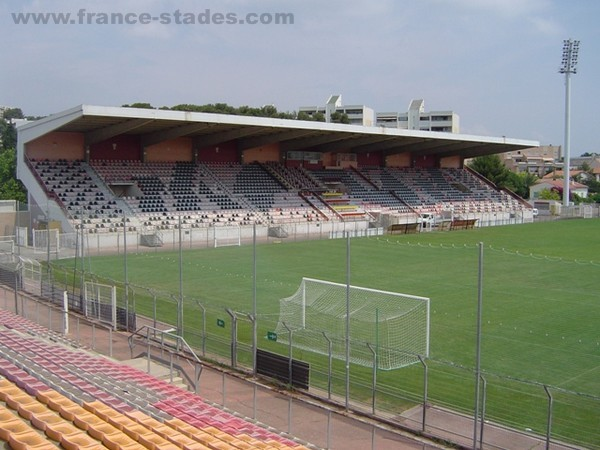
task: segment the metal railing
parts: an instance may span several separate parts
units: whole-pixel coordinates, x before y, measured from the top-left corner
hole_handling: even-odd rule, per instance
[[[140,337],[145,338],[147,346],[147,370],[150,374],[152,356],[151,345],[158,343],[161,350],[161,355],[166,349],[169,353],[170,357],[170,377],[173,382],[173,356],[175,355],[193,360],[194,366],[194,378],[192,381],[195,393],[198,393],[200,376],[202,372],[203,364],[192,348],[183,337],[173,333],[176,329],[172,328],[162,330],[148,325],[144,325],[138,329],[129,336],[128,341],[132,357],[133,357],[133,350],[135,346],[135,337]],[[165,337],[175,341],[175,345],[170,345],[165,341]],[[157,339],[157,335],[161,336]]]

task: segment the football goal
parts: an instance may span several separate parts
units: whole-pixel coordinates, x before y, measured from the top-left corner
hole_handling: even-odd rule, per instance
[[[116,286],[107,285],[94,282],[86,281],[84,284],[84,313],[87,317],[109,324],[113,329],[117,329],[117,305]]]
[[[371,367],[376,353],[378,368],[384,370],[401,368],[419,361],[418,356],[427,357],[429,353],[429,298],[354,286],[307,278],[303,278],[299,288],[291,297],[281,299],[278,323],[275,331],[278,341],[289,345],[290,334],[293,347],[312,351],[345,361],[346,355],[346,318],[349,317],[349,332],[350,361],[356,364]]]
[[[58,253],[60,245],[59,240],[59,229],[52,229],[48,230],[44,229],[42,230],[33,230],[33,243],[34,253],[38,254],[51,253]]]
[[[241,226],[213,226],[214,240],[214,247],[233,246],[241,246]]]
[[[10,239],[0,239],[0,262],[13,262],[15,252],[14,245],[14,240]]]

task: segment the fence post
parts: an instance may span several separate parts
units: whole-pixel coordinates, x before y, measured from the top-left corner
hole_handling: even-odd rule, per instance
[[[545,445],[546,450],[549,450],[550,446],[551,432],[552,423],[553,405],[553,398],[548,386],[544,385],[544,389],[548,397],[548,413],[547,422],[546,443],[546,447]]]
[[[479,419],[480,386],[481,364],[481,348],[482,326],[483,287],[483,242],[480,242],[478,246],[479,251],[478,256],[478,288],[477,317],[476,324],[477,328],[476,339],[476,353],[475,357],[476,363],[475,398],[473,438],[473,448],[476,448],[477,444],[477,423]]]
[[[205,357],[206,349],[206,341],[207,337],[206,332],[206,311],[205,307],[198,302],[198,306],[201,308],[202,312],[202,356]]]
[[[328,338],[325,332],[322,332],[322,333],[328,344],[328,378],[327,376],[328,384],[327,390],[328,394],[328,398],[330,401],[331,397],[332,373],[332,343],[331,339]]]
[[[76,320],[76,341],[81,344],[80,335],[80,319],[77,315]]]
[[[153,326],[156,330],[157,326],[157,296],[156,292],[152,290],[151,293],[153,300]]]
[[[482,392],[481,409],[481,413],[480,436],[480,448],[483,449],[483,438],[485,419],[486,402],[487,390],[487,382],[484,376],[481,376],[482,383]]]
[[[375,450],[376,446],[376,432],[377,430],[375,426],[374,425],[370,425],[372,426],[371,431],[371,449],[374,450]]]
[[[288,398],[288,434],[291,435],[292,435],[292,403],[293,399],[290,395]]]
[[[226,401],[226,376],[224,370],[222,373],[222,406],[225,407]]]
[[[14,287],[14,292],[15,310],[15,314],[19,316],[18,299],[18,268],[16,268],[14,274],[15,274],[14,281],[15,282]]]
[[[288,364],[288,382],[291,387],[292,385],[293,378],[292,375],[292,342],[293,340],[292,335],[292,331],[287,325],[284,321],[282,324],[285,327],[289,334],[288,358],[289,359]]]
[[[372,412],[374,416],[376,413],[376,402],[377,380],[377,364],[378,366],[377,357],[377,352],[373,348],[370,343],[365,343],[373,355],[372,383]]]
[[[248,319],[251,321],[253,330],[252,345],[253,350],[252,352],[253,376],[256,377],[257,373],[257,335],[256,331],[257,329],[256,324],[256,320],[255,316],[251,314],[247,314]]]
[[[109,355],[112,359],[113,355],[113,349],[112,334],[113,330],[112,327],[109,327]]]
[[[230,316],[232,320],[231,341],[231,365],[233,369],[237,369],[237,318],[234,312],[230,308],[226,308],[226,311]]]
[[[255,421],[257,418],[257,387],[256,383],[252,383],[253,387],[253,415],[252,417]]]
[[[197,362],[195,365],[195,369],[194,388],[194,393],[197,394],[199,393],[199,381],[202,370],[202,368]]]
[[[147,373],[150,374],[151,372],[151,354],[150,335],[150,330],[151,329],[147,328],[147,334],[146,338],[147,342]]]
[[[327,431],[326,448],[329,449],[331,448],[331,418],[332,412],[328,408],[327,415]]]
[[[428,367],[425,361],[421,355],[417,355],[424,369],[423,393],[422,419],[422,431],[425,432],[426,422],[426,415],[428,396]]]

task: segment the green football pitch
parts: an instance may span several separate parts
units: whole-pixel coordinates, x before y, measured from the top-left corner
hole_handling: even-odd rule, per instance
[[[560,221],[459,231],[351,239],[348,251],[346,239],[293,242],[282,240],[250,246],[216,248],[183,251],[181,260],[186,330],[197,326],[197,305],[202,304],[219,315],[226,307],[241,313],[251,313],[255,284],[259,325],[259,345],[286,354],[286,346],[262,339],[277,321],[280,299],[293,295],[303,276],[346,284],[349,273],[351,285],[430,297],[430,401],[467,412],[473,409],[474,383],[480,245],[483,250],[481,367],[489,385],[487,414],[507,424],[544,433],[546,423],[547,398],[543,386],[551,387],[556,399],[553,433],[565,439],[586,444],[600,440],[597,428],[600,415],[600,219]],[[180,284],[180,260],[178,251],[151,250],[140,253],[127,252],[127,278],[136,293],[136,312],[151,315],[150,297],[138,294],[147,288],[178,296]],[[410,367],[379,373],[377,379],[382,391],[399,392],[392,400],[378,393],[379,404],[396,402],[406,408],[417,402],[422,388],[422,368],[417,364]],[[86,269],[102,279],[123,282],[125,258],[121,255],[93,257],[86,261]],[[161,319],[175,324],[176,309],[171,302],[157,305]],[[371,369],[352,367],[358,385],[369,385]],[[300,350],[293,355],[319,365],[319,357]],[[215,334],[220,332],[210,318],[209,327]],[[72,267],[73,261],[61,261],[60,265]],[[334,369],[344,371],[343,364],[336,362]]]

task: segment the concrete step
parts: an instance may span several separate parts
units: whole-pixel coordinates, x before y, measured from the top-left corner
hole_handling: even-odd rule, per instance
[[[169,367],[158,363],[152,360],[151,359],[149,367],[148,365],[148,359],[144,357],[140,357],[138,358],[130,359],[121,361],[121,363],[137,369],[141,371],[149,374],[158,379],[164,380],[171,384],[186,390],[190,390],[188,386],[180,376],[177,370],[173,368],[173,376],[171,382],[171,373]]]

